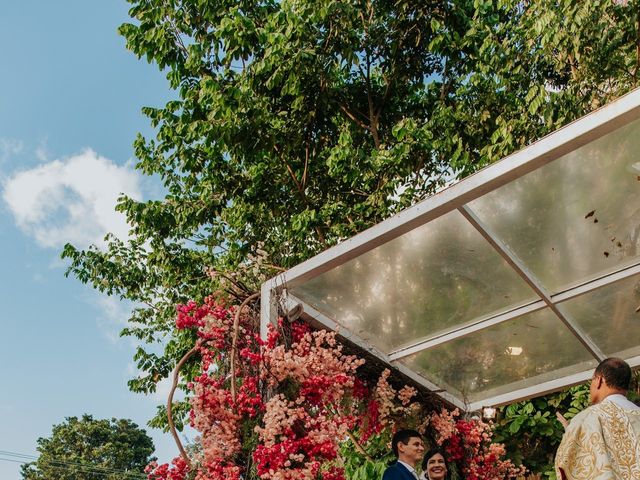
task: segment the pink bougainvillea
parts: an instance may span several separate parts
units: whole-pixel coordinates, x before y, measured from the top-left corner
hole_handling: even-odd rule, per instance
[[[394,388],[390,382],[391,372],[387,369],[369,385],[356,375],[364,360],[345,353],[335,334],[322,330],[314,331],[305,323],[280,321],[277,326],[270,326],[266,340],[259,337],[257,321],[247,312],[239,312],[238,324],[234,325],[237,310],[209,297],[200,305],[193,302],[177,307],[176,328],[194,329],[197,334],[196,350],[200,359],[200,371],[188,385],[191,392],[190,424],[200,435],[198,443],[191,451],[190,464],[178,456],[171,465],[150,464],[146,470],[150,480],[346,480],[340,447],[348,438],[365,457],[366,452],[362,445],[376,445],[386,454],[385,439],[412,418],[423,427],[433,429],[436,441],[445,447],[451,460],[464,464],[464,474],[470,480],[512,478],[520,470],[504,459],[504,447],[491,443],[491,429],[486,423],[460,419],[457,411],[421,417],[421,405],[414,400],[418,392],[412,387]]]
[[[356,381],[355,372],[364,361],[344,354],[335,334],[324,331],[311,331],[308,325],[298,322],[271,328],[265,341],[261,340],[247,314],[240,315],[236,351],[231,351],[235,310],[208,298],[201,306],[191,302],[177,308],[176,326],[180,329],[192,328],[197,330],[202,372],[188,384],[192,391],[190,416],[191,426],[200,433],[199,447],[194,457],[196,480],[234,480],[247,477],[251,468],[262,480],[344,480],[344,472],[340,466],[332,463],[338,456],[339,445],[357,421],[349,402],[366,388]],[[147,471],[151,480],[183,480],[188,469],[185,461],[179,458],[171,465],[151,465]],[[238,355],[236,377],[231,379],[228,365],[231,355]],[[282,340],[282,332],[286,326],[289,336],[287,346]],[[251,452],[243,451],[243,445],[255,445]],[[230,383],[235,382],[235,399]]]
[[[185,460],[180,457],[173,460],[171,465],[167,464],[158,465],[155,461],[150,463],[145,469],[145,473],[147,473],[149,480],[185,480],[189,472],[188,466]]]
[[[345,399],[353,391],[356,370],[364,362],[355,357],[342,354],[342,346],[337,343],[334,333],[323,331],[311,332],[305,324],[296,324],[292,338],[294,343],[289,347],[279,345],[265,350],[262,379],[268,387],[276,390],[284,384],[290,385],[288,394],[281,393],[274,396],[266,402],[262,426],[256,427],[260,442],[254,454],[258,475],[266,480],[303,479],[335,479],[341,478],[341,468],[334,466],[322,472],[321,465],[336,459],[340,442],[354,425],[355,419],[352,415],[343,411]]]
[[[492,443],[493,428],[491,424],[477,418],[465,419],[461,418],[458,409],[451,411],[443,410],[430,416],[430,425],[434,431],[436,443],[444,448],[449,462],[454,462],[461,467],[463,477],[468,480],[515,479],[524,475],[527,470],[523,467],[514,465],[510,460],[504,458],[506,452],[502,444]]]

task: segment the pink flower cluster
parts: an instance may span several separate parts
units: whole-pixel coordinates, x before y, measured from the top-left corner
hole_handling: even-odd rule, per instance
[[[264,357],[263,379],[270,388],[277,389],[283,385],[289,385],[288,392],[276,395],[266,402],[262,426],[256,427],[260,442],[254,454],[258,475],[265,480],[308,479],[340,480],[343,474],[342,469],[334,465],[322,472],[322,466],[336,459],[339,443],[355,424],[355,417],[341,412],[344,400],[354,387],[356,370],[364,361],[342,354],[342,346],[336,343],[335,333],[323,331],[310,332],[307,326],[298,323],[293,330],[292,337],[294,341],[290,348],[280,345],[266,351]]]
[[[227,313],[222,306],[218,305],[212,297],[208,297],[203,305],[199,306],[195,302],[191,301],[186,304],[177,306],[176,309],[177,313],[176,320],[176,325],[178,329],[182,329],[203,326],[205,322],[205,318],[211,315],[223,315]]]
[[[189,470],[187,463],[180,456],[172,461],[172,465],[166,464],[158,465],[155,461],[150,463],[145,469],[145,473],[147,474],[149,480],[186,480]]]
[[[439,413],[435,413],[430,416],[430,424],[436,434],[436,443],[440,446],[446,441],[450,439],[457,432],[456,427],[456,419],[460,413],[458,409],[451,411],[444,409]]]
[[[336,462],[339,444],[357,422],[349,404],[356,395],[363,395],[366,387],[356,381],[355,371],[364,361],[352,356],[344,355],[334,333],[323,331],[312,332],[307,324],[301,322],[285,323],[281,320],[277,328],[271,328],[265,341],[259,338],[256,325],[244,312],[240,317],[236,351],[232,352],[234,309],[225,307],[210,296],[201,306],[192,302],[177,307],[176,327],[197,329],[199,353],[201,357],[200,374],[188,385],[192,392],[190,418],[192,427],[201,433],[199,448],[193,459],[195,480],[235,480],[250,477],[253,471],[263,480],[344,480],[344,471]],[[148,472],[150,480],[186,480],[187,464],[179,457],[172,465],[149,465]],[[236,355],[235,379],[230,376],[230,355]],[[231,387],[235,380],[235,400]]]
[[[241,449],[240,439],[238,433],[242,416],[232,401],[231,394],[222,380],[203,374],[196,378],[194,382],[194,395],[191,400],[192,408],[190,414],[191,426],[201,433],[202,453],[201,461],[204,465],[217,466],[221,463],[231,460]]]
[[[374,398],[378,404],[378,421],[384,426],[391,425],[395,417],[403,417],[410,416],[414,410],[419,406],[415,403],[411,403],[412,398],[416,395],[417,391],[414,387],[405,386],[398,392],[389,384],[388,379],[391,373],[389,369],[385,369],[379,378],[374,393]]]
[[[150,464],[146,471],[150,480],[238,480],[242,479],[281,480],[346,480],[339,454],[340,444],[348,438],[376,447],[375,435],[386,435],[411,418],[422,418],[419,404],[414,401],[416,389],[406,386],[397,390],[389,383],[390,371],[386,368],[372,390],[355,376],[364,360],[345,354],[334,333],[312,330],[306,323],[280,321],[276,327],[271,326],[265,341],[258,334],[258,324],[245,311],[240,314],[235,350],[233,346],[235,310],[209,297],[200,305],[193,302],[177,307],[176,327],[181,329],[190,328],[197,330],[200,371],[188,386],[192,390],[190,418],[192,427],[200,432],[200,440],[189,466],[182,458],[175,459],[171,465]],[[467,480],[512,479],[524,471],[504,458],[504,446],[491,443],[492,426],[481,421],[461,419],[458,411],[443,412],[429,416],[422,426],[430,425],[434,429],[436,442],[444,447],[450,460],[460,464]],[[233,375],[231,367],[232,357],[234,361]]]
[[[461,420],[459,410],[449,411],[443,409],[440,413],[435,413],[430,416],[430,425],[434,429],[436,442],[445,449],[448,461],[455,462],[461,466],[463,475],[467,480],[515,479],[525,474],[526,470],[523,466],[517,467],[509,460],[503,458],[506,452],[502,444],[492,443],[493,426],[478,419]]]

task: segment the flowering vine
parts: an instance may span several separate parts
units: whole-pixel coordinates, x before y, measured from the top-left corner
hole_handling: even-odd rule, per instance
[[[492,443],[493,425],[477,418],[465,419],[460,417],[460,412],[456,409],[452,411],[443,410],[430,416],[429,424],[432,428],[437,445],[443,447],[447,455],[448,462],[453,462],[461,468],[463,478],[469,480],[512,479],[521,478],[527,472],[524,467],[515,465],[509,460],[504,458],[506,453],[504,445],[497,443]]]
[[[181,454],[170,464],[150,464],[146,471],[150,480],[345,480],[363,463],[374,463],[389,452],[388,440],[397,428],[410,427],[426,429],[430,422],[439,443],[446,445],[453,460],[470,460],[466,472],[471,480],[489,479],[491,472],[515,472],[517,467],[500,459],[504,454],[503,447],[491,444],[489,432],[481,425],[467,428],[463,420],[455,419],[456,412],[429,416],[416,399],[417,391],[412,387],[395,388],[389,381],[391,372],[387,369],[374,381],[365,379],[357,373],[365,360],[344,352],[334,333],[321,330],[313,331],[307,323],[280,319],[276,326],[270,326],[266,340],[260,338],[257,316],[250,308],[257,297],[255,293],[238,307],[228,306],[214,297],[207,298],[201,305],[191,302],[177,307],[176,328],[195,330],[198,342],[178,363],[168,404],[169,422]],[[201,435],[189,455],[180,443],[171,418],[172,395],[178,383],[179,369],[196,355],[199,360],[199,372],[189,384],[191,409],[189,415],[190,424]],[[378,461],[376,468],[383,468],[384,462]]]

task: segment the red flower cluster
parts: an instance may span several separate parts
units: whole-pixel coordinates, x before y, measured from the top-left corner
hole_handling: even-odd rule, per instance
[[[184,305],[178,305],[176,308],[177,313],[176,322],[177,329],[182,329],[202,326],[204,323],[204,318],[210,314],[210,305],[207,303],[199,307],[195,302],[191,301]]]
[[[345,480],[344,471],[343,469],[333,466],[326,470],[328,471],[322,472],[322,480]]]
[[[305,400],[315,406],[321,405],[327,394],[332,393],[332,388],[336,385],[343,385],[349,383],[352,379],[343,374],[339,374],[333,377],[326,375],[317,375],[304,380],[300,388],[300,396],[305,398]]]
[[[172,461],[172,465],[166,464],[158,465],[157,462],[151,462],[145,469],[145,473],[147,473],[149,480],[185,480],[189,471],[187,463],[180,456]]]
[[[300,342],[306,334],[312,331],[307,323],[297,321],[290,324],[292,342],[296,343]],[[282,326],[282,318],[280,321],[280,326]]]
[[[365,442],[374,434],[380,433],[383,429],[383,425],[379,420],[379,407],[378,402],[374,399],[370,399],[367,405],[366,412],[360,438],[361,442]]]
[[[197,473],[195,480],[242,480],[241,469],[233,463],[229,462],[214,461],[205,463]]]
[[[237,333],[236,350],[232,350],[235,312],[210,297],[201,305],[191,302],[177,307],[176,327],[197,329],[199,351],[201,359],[200,372],[188,386],[192,391],[190,416],[191,424],[200,434],[199,444],[194,450],[191,473],[183,458],[176,458],[171,465],[150,464],[146,471],[150,480],[186,480],[187,476],[196,480],[302,480],[346,480],[343,464],[338,458],[341,443],[349,436],[374,445],[382,442],[370,441],[373,436],[394,431],[396,420],[404,421],[419,411],[420,405],[411,401],[417,392],[411,386],[396,390],[388,381],[391,371],[384,371],[374,388],[369,388],[354,376],[364,360],[344,354],[334,332],[312,331],[307,323],[280,320],[277,326],[270,326],[266,340],[260,338],[257,325],[246,312],[242,312]],[[523,471],[504,458],[504,447],[491,443],[491,427],[483,422],[460,419],[458,412],[444,412],[430,417],[430,425],[435,429],[437,442],[444,446],[450,460],[458,462],[467,480],[511,479]],[[230,365],[232,356],[234,360],[233,376]]]
[[[506,452],[502,444],[492,443],[493,428],[491,424],[482,421],[478,419],[457,419],[459,411],[448,412],[444,410],[437,414],[433,414],[430,419],[430,424],[435,430],[437,443],[443,446],[450,462],[455,462],[461,467],[464,478],[471,480],[515,479],[525,474],[525,467],[517,467],[509,460],[504,458]]]

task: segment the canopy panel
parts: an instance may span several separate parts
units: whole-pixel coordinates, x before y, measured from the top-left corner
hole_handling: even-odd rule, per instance
[[[452,211],[309,281],[289,289],[292,294],[318,309],[381,350],[388,353],[405,345],[430,338],[449,329],[470,323],[479,317],[491,316],[538,299],[529,287],[469,223],[458,211]]]
[[[289,305],[301,304],[308,315],[340,333],[462,408],[473,410],[537,395],[587,379],[598,361],[608,356],[621,356],[636,367],[640,362],[640,92],[636,91],[442,191],[419,204],[276,277],[263,286],[263,324],[274,319],[273,299],[284,296]]]

